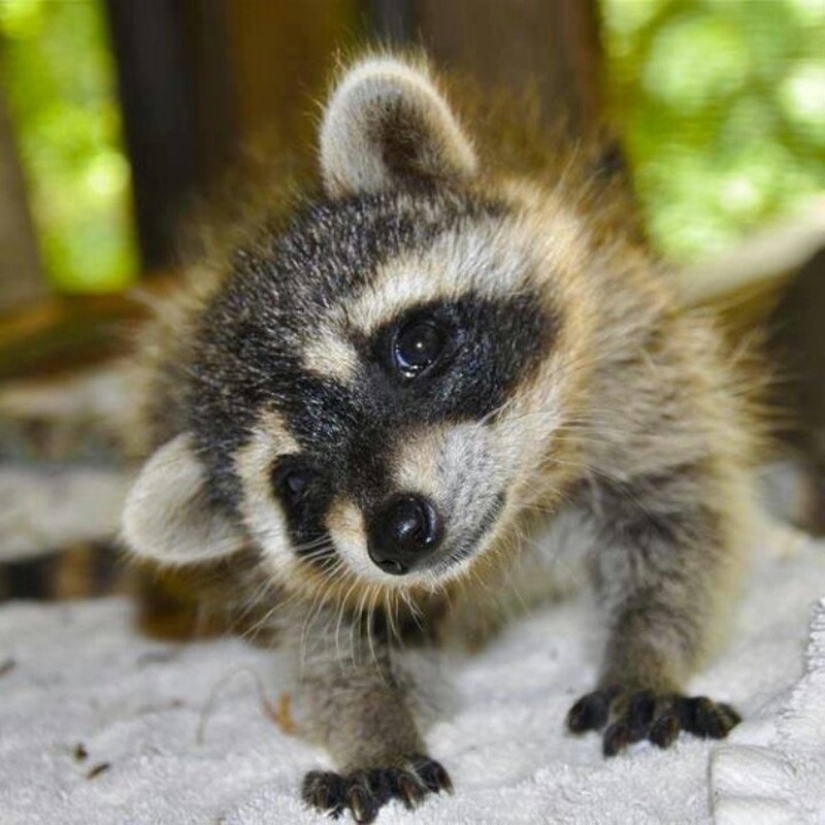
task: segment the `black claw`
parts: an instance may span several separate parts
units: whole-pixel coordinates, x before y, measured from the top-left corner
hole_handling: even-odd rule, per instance
[[[567,717],[567,728],[574,733],[581,733],[591,730],[598,730],[605,726],[608,720],[612,696],[608,691],[600,690],[586,695],[577,701],[570,710]]]
[[[682,696],[678,696],[673,699],[672,710],[679,720],[681,728],[689,733],[693,733],[695,726],[695,707],[693,701],[687,697]]]
[[[663,749],[669,747],[678,737],[681,727],[678,717],[672,713],[667,713],[653,722],[650,728],[648,739],[656,746]]]
[[[715,721],[715,709],[712,702],[705,697],[697,697],[691,700],[692,706],[692,714],[695,734],[701,737],[709,735],[714,727]]]
[[[452,782],[447,772],[440,763],[427,757],[417,757],[412,760],[412,765],[417,775],[428,791],[435,793],[439,793],[444,790],[452,794],[453,790]]]
[[[614,756],[624,749],[633,742],[638,740],[630,726],[626,722],[620,721],[609,726],[605,732],[603,739],[603,756],[610,757]]]
[[[414,809],[424,797],[426,791],[418,781],[408,774],[399,774],[397,781],[397,794],[409,811]]]
[[[689,732],[701,738],[723,738],[727,731],[714,703],[705,696],[685,699],[682,712],[683,720],[683,727]]]
[[[345,803],[346,783],[344,779],[335,773],[315,771],[306,775],[302,787],[302,798],[308,804],[320,810],[330,813],[333,817],[337,817],[344,809]]]
[[[350,809],[356,822],[361,823],[368,823],[373,822],[378,812],[378,808],[370,791],[367,777],[363,775],[357,778],[350,787],[347,800]]]
[[[651,691],[643,691],[632,696],[627,710],[626,719],[629,725],[634,728],[641,728],[649,726],[653,720],[657,702],[655,694]]]
[[[716,706],[723,716],[728,727],[728,732],[738,725],[742,720],[741,715],[731,706],[725,703],[721,703]]]

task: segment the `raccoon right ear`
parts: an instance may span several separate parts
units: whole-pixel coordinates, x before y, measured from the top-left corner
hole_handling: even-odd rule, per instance
[[[185,433],[176,437],[157,450],[144,465],[127,497],[122,518],[122,536],[128,546],[136,555],[171,565],[199,562],[229,555],[241,549],[245,543],[242,531],[208,499],[205,469],[193,451],[191,434]]]
[[[348,71],[337,87],[324,113],[320,137],[320,158],[325,188],[333,196],[358,193],[372,193],[417,181],[455,181],[473,177],[477,168],[477,156],[448,104],[425,71],[394,58],[368,58]]]

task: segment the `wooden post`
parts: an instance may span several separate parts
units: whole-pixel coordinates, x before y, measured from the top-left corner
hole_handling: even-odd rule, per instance
[[[176,228],[182,207],[199,182],[193,67],[186,52],[185,25],[182,7],[173,0],[149,0],[139,3],[128,0],[106,0],[109,25],[117,61],[119,90],[132,173],[137,227],[143,266],[150,269],[169,266],[174,260]]]
[[[424,43],[436,60],[449,68],[456,67],[466,71],[477,81],[486,87],[505,86],[519,92],[527,82],[535,83],[548,119],[552,121],[562,113],[568,118],[568,126],[574,135],[581,134],[599,120],[604,109],[603,56],[599,38],[598,8],[593,0],[460,0],[419,0],[420,29]]]
[[[420,0],[367,0],[367,6],[378,36],[386,42],[423,46],[438,65],[451,69],[459,69],[487,88],[508,87],[518,92],[529,82],[538,91],[548,122],[553,122],[561,115],[567,118],[569,129],[574,136],[585,133],[604,116],[605,100],[599,10],[595,0]]]
[[[24,175],[19,163],[11,122],[6,106],[2,88],[0,84],[0,314],[5,314],[43,297],[49,292],[41,270],[34,230],[28,205]]]

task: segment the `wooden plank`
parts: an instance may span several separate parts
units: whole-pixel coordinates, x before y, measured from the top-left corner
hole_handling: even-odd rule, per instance
[[[55,296],[36,303],[21,311],[0,315],[0,381],[30,377],[52,376],[106,360],[128,351],[130,344],[129,330],[150,314],[145,296],[163,293],[176,278],[168,273],[161,273],[145,278],[140,287],[121,294],[86,296]]]

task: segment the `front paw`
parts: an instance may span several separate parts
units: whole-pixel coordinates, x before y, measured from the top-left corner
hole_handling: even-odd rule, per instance
[[[662,748],[670,747],[682,730],[701,738],[723,738],[741,721],[741,717],[730,705],[715,702],[706,697],[688,697],[678,694],[658,695],[652,691],[630,692],[612,688],[595,691],[584,696],[573,705],[567,716],[567,728],[574,733],[603,729],[603,751],[606,756],[613,756],[631,744],[645,739]]]
[[[424,756],[414,755],[398,766],[363,769],[343,776],[332,772],[312,771],[305,776],[302,787],[302,798],[307,804],[336,818],[348,809],[357,823],[368,823],[373,821],[381,807],[394,798],[401,800],[408,809],[413,809],[430,793],[440,793],[443,789],[452,793],[452,783],[446,770],[436,761]]]

